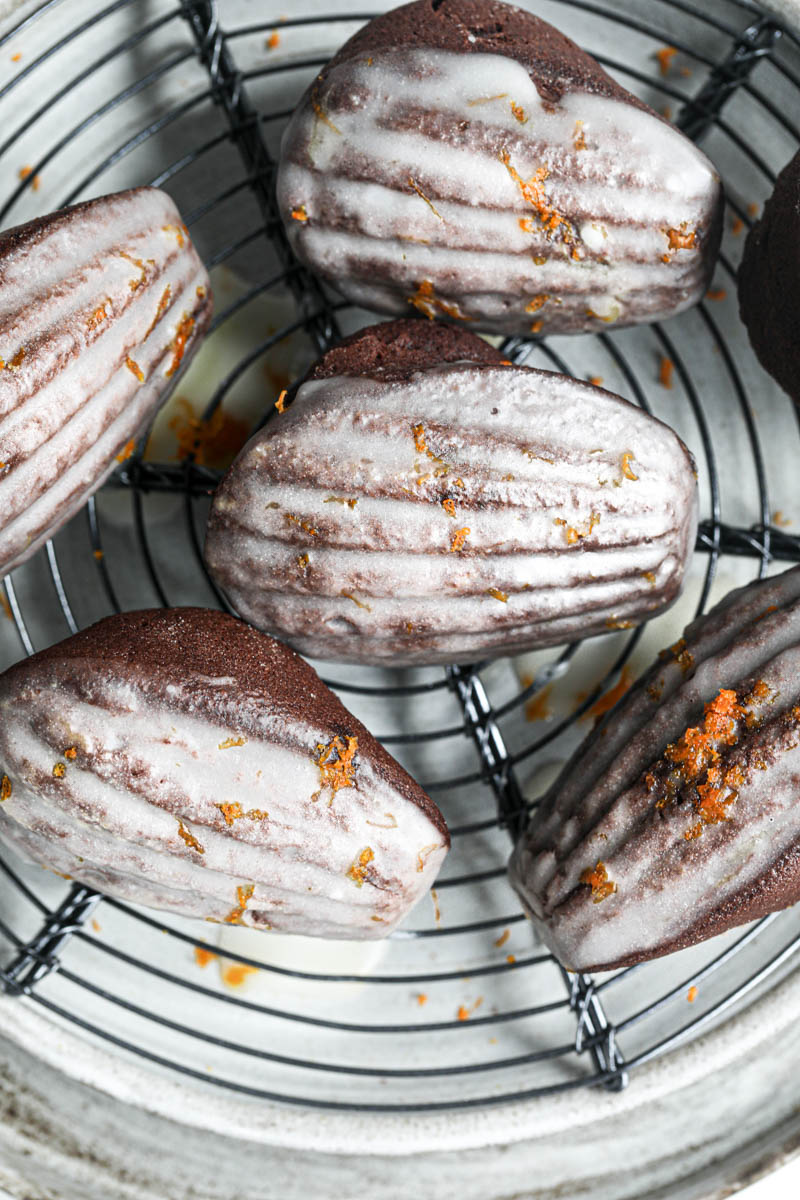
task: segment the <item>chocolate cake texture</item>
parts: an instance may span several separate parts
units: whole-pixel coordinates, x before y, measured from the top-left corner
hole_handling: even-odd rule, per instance
[[[664,319],[698,302],[708,286],[721,237],[722,192],[716,168],[688,139],[619,85],[586,52],[532,13],[492,0],[418,0],[375,18],[350,39],[321,71],[300,102],[284,134],[277,184],[279,206],[291,244],[303,262],[355,303],[384,314],[403,315],[415,310],[428,317],[467,323],[475,330],[507,334],[579,332]]]
[[[568,969],[588,971],[620,967],[670,953],[798,902],[800,891],[800,567],[732,592],[707,614],[694,622],[596,727],[547,794],[510,860],[511,880],[543,940]]]
[[[754,350],[762,365],[796,403],[800,405],[800,151],[780,173],[771,196],[765,204],[762,216],[753,226],[748,235],[738,275],[738,293],[740,312]]]
[[[667,606],[677,596],[696,535],[697,493],[692,456],[666,425],[611,393],[565,376],[513,365],[469,332],[414,319],[371,326],[325,354],[270,421],[240,452],[214,495],[204,551],[209,568],[241,616],[313,657],[388,664],[465,662],[627,627]]]
[[[431,886],[449,846],[448,830],[435,804],[293,651],[227,615],[204,609],[182,608],[115,615],[9,669],[0,678],[0,837],[31,860],[113,896],[191,917],[333,938],[374,939],[387,935]]]
[[[0,576],[20,564],[76,512],[116,466],[129,455],[199,343],[212,315],[208,275],[169,196],[155,188],[140,188],[82,203],[0,234]]]

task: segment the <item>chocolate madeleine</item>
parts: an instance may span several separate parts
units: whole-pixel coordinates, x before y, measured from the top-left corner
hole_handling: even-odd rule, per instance
[[[592,732],[546,796],[528,832],[521,839],[510,861],[511,879],[543,939],[567,968],[586,971],[615,968],[663,955],[795,903],[800,892],[800,567],[730,593],[721,603],[686,629],[684,637],[667,651]]]
[[[419,0],[377,17],[350,39],[323,69],[300,102],[284,134],[278,178],[278,202],[292,246],[303,261],[350,300],[379,312],[400,316],[412,306],[428,317],[470,322],[473,329],[508,334],[593,331],[667,318],[697,302],[708,287],[721,235],[722,194],[718,174],[707,158],[683,135],[609,77],[595,61],[555,29],[528,12],[491,0]]]
[[[128,613],[111,617],[9,669],[0,680],[0,835],[26,857],[114,896],[191,917],[332,938],[374,939],[388,934],[433,883],[450,842],[438,808],[298,656],[280,643],[217,611],[185,608]]]
[[[763,214],[748,234],[738,276],[738,295],[741,318],[746,326],[751,344],[761,364],[796,403],[800,404],[800,151],[779,174],[772,194],[765,204]]]
[[[696,487],[691,456],[670,428],[609,392],[561,375],[512,365],[482,341],[465,331],[415,320],[392,322],[366,329],[323,356],[287,406],[239,453],[213,499],[205,550],[207,564],[241,616],[259,628],[272,630],[307,655],[358,662],[396,664],[461,662],[556,643],[627,626],[667,606],[677,595],[696,534]]]
[[[85,202],[0,234],[0,576],[22,562],[75,513],[118,463],[131,453],[136,441],[166,397],[209,323],[212,305],[208,277],[171,198],[157,189],[141,188]]]

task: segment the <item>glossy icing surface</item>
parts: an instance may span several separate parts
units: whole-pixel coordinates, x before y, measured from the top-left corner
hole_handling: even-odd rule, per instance
[[[119,461],[123,461],[166,396],[211,319],[209,280],[170,197],[155,189],[144,188],[94,200],[0,235],[0,511],[0,575],[28,557],[83,505]]]
[[[735,591],[686,631],[684,638],[667,652],[596,728],[547,794],[526,836],[522,838],[511,860],[511,879],[545,940],[564,963],[573,969],[598,969],[654,957],[800,900],[800,825],[797,806],[800,753],[800,568]]]
[[[622,627],[666,606],[677,594],[696,530],[696,487],[690,455],[672,430],[616,396],[566,377],[525,368],[461,362],[417,370],[396,378],[341,375],[303,382],[292,405],[246,445],[214,496],[205,551],[208,565],[242,616],[314,657],[393,663],[465,661]]]
[[[279,204],[292,245],[301,258],[356,303],[381,312],[406,314],[412,305],[427,316],[469,321],[470,328],[503,333],[586,331],[667,317],[697,302],[706,287],[716,252],[721,194],[718,176],[708,159],[679,132],[643,107],[606,95],[567,89],[556,103],[543,98],[524,65],[504,55],[474,53],[466,56],[439,49],[406,47],[332,63],[300,103],[285,133],[278,183]]]
[[[178,608],[113,617],[0,676],[0,835],[27,857],[114,896],[195,917],[328,937],[375,938],[385,936],[431,886],[450,841],[437,808],[301,660],[287,648],[220,613]]]

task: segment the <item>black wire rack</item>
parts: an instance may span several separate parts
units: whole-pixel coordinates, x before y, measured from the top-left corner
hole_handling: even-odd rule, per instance
[[[455,847],[428,909],[389,939],[378,964],[296,949],[283,958],[208,942],[196,926],[99,896],[0,855],[0,982],[4,991],[125,1056],[251,1097],[316,1108],[394,1112],[483,1107],[590,1086],[621,1090],[639,1067],[712,1026],[790,968],[800,943],[800,921],[794,912],[774,916],[667,961],[596,977],[568,974],[536,944],[504,875],[509,843],[532,807],[522,776],[581,730],[579,724],[625,668],[643,635],[640,630],[610,635],[604,664],[571,710],[538,728],[525,717],[555,683],[571,677],[582,654],[581,642],[541,656],[525,684],[508,662],[390,673],[325,667],[322,673],[355,712],[363,705],[378,736],[413,770],[447,815]],[[267,296],[280,297],[284,323],[259,333],[207,396],[203,420],[210,420],[242,378],[293,337],[303,340],[308,358],[369,318],[330,294],[292,257],[274,205],[274,175],[279,132],[313,73],[370,12],[327,14],[242,21],[235,0],[115,0],[99,11],[49,0],[0,38],[0,61],[12,64],[0,89],[5,196],[0,204],[0,223],[9,226],[43,208],[35,190],[53,179],[50,208],[142,181],[165,187],[175,196],[210,269],[234,268],[247,284],[215,314],[209,344],[222,346],[229,324]],[[800,41],[747,0],[720,0],[708,12],[685,0],[546,0],[540,13],[573,34],[623,83],[642,94],[728,165],[726,235],[718,270],[722,284],[697,309],[668,324],[581,339],[506,340],[505,356],[582,376],[587,352],[606,364],[616,388],[649,411],[658,386],[652,367],[660,358],[672,364],[688,440],[700,462],[705,507],[696,548],[696,612],[707,607],[720,562],[731,558],[761,576],[775,563],[800,562],[800,539],[773,519],[769,491],[775,473],[762,444],[761,394],[751,394],[757,372],[734,316],[719,316],[723,289],[735,297],[735,235],[753,222],[747,188],[766,196],[781,165],[770,144],[800,144]],[[189,451],[179,461],[151,461],[143,442],[69,527],[4,582],[6,604],[21,650],[28,654],[106,613],[146,602],[225,604],[204,569],[200,545],[208,498],[221,475]],[[726,481],[752,476],[751,523],[722,521]],[[234,990],[202,964],[211,950],[229,966],[259,969],[259,991]],[[719,395],[724,394],[744,458],[722,461]],[[632,52],[623,62],[603,51],[620,41]]]

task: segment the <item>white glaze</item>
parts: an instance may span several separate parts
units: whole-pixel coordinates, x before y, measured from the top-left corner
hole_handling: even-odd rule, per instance
[[[188,360],[210,316],[209,280],[169,196],[151,188],[97,200],[62,219],[57,216],[37,235],[30,235],[0,257],[0,354],[6,365],[0,372],[0,462],[8,465],[0,474],[0,571],[8,571],[31,554],[95,492],[168,394],[177,375],[174,350],[180,324],[186,316],[194,321],[179,368]],[[25,355],[16,367],[10,365],[21,348]]]
[[[332,66],[294,114],[284,138],[278,182],[279,205],[296,252],[358,304],[401,315],[423,280],[432,285],[436,296],[479,329],[510,333],[529,332],[534,321],[547,331],[601,328],[608,319],[623,323],[664,318],[698,301],[710,271],[701,251],[720,200],[719,178],[707,158],[676,130],[647,111],[618,100],[577,91],[565,93],[558,105],[545,104],[524,67],[513,59],[491,54],[459,55],[429,48],[387,51]],[[549,231],[519,186],[544,168],[542,201],[570,223],[570,245],[563,240],[564,225]],[[699,231],[694,248],[670,249],[668,230]],[[550,300],[532,316],[525,311],[532,297],[546,294]],[[441,316],[447,310],[434,306],[430,314]],[[591,301],[604,296],[601,312]]]
[[[293,722],[264,710],[256,737],[215,721],[202,698],[208,683],[195,675],[166,689],[176,707],[164,705],[144,686],[119,678],[98,659],[90,701],[61,679],[58,664],[26,681],[19,673],[0,679],[0,773],[10,780],[10,793],[0,805],[0,834],[26,857],[113,895],[190,916],[319,936],[368,939],[386,936],[430,887],[447,852],[443,836],[423,810],[397,790],[360,747],[352,769],[352,783],[332,789],[319,767],[320,748],[332,742],[331,730],[308,722]]]
[[[303,384],[292,407],[247,445],[215,497],[205,546],[208,563],[242,615],[258,627],[274,630],[306,654],[369,661],[444,661],[585,636],[663,606],[676,592],[695,532],[696,494],[689,455],[670,429],[615,396],[551,373],[456,364],[415,373],[406,383],[341,376]],[[456,530],[468,528],[462,552],[452,550]],[[435,458],[417,448],[417,427]]]
[[[771,724],[790,712],[800,698],[800,568],[734,592],[706,616],[686,629],[685,639],[690,660],[661,659],[594,732],[550,790],[529,833],[520,842],[511,860],[511,879],[535,919],[544,938],[564,963],[577,970],[610,963],[635,954],[651,955],[769,872],[776,860],[798,840],[797,779],[800,768],[800,736],[789,727],[780,735]],[[691,806],[656,808],[661,792],[648,789],[643,776],[668,745],[702,720],[703,706],[724,688],[744,690],[756,679],[768,685],[770,698],[747,706],[757,720],[765,722],[763,732],[748,732],[740,721],[737,736],[750,738],[745,778],[723,824],[704,827],[700,838],[685,837],[698,818]],[[600,859],[618,890],[596,904],[588,887],[580,887],[582,871],[593,868]]]

